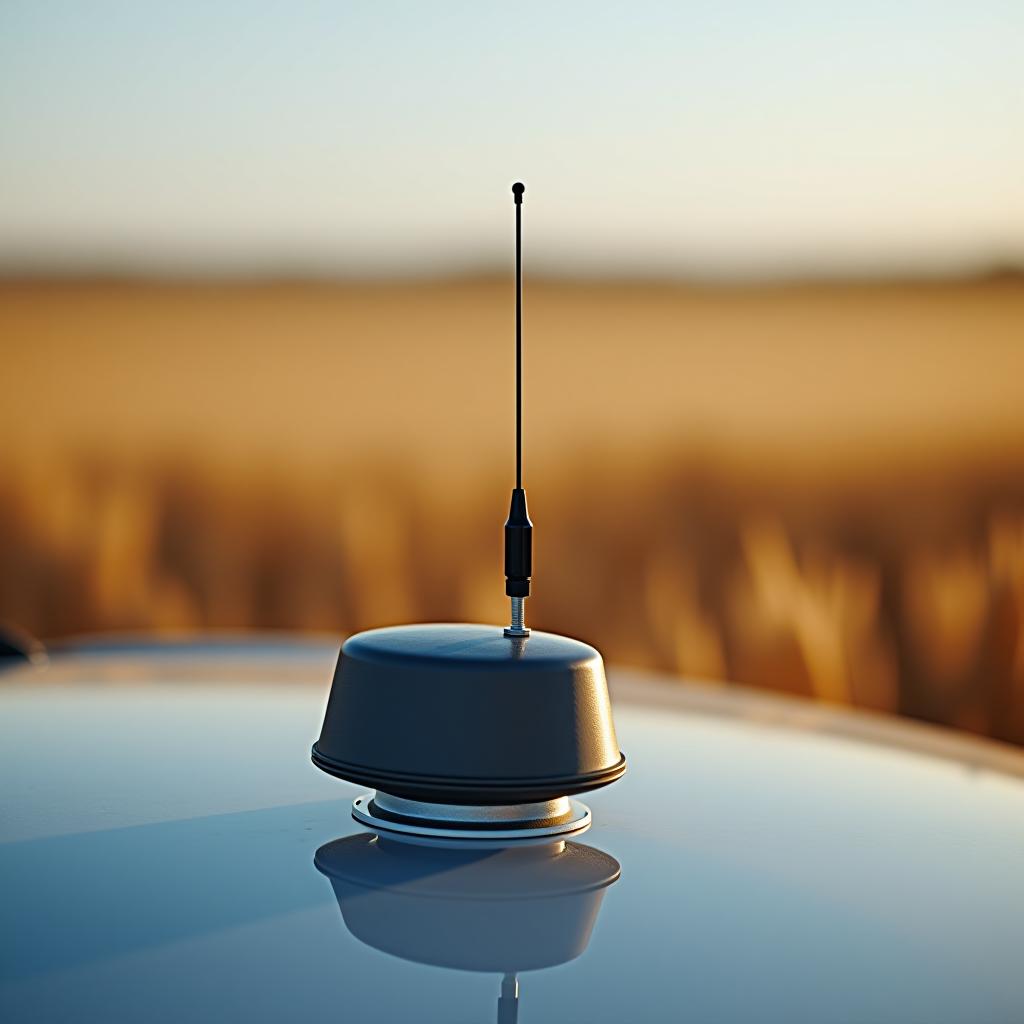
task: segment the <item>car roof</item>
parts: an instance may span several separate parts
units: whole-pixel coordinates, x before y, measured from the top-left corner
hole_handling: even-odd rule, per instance
[[[339,644],[335,638],[233,638],[202,642],[77,644],[0,675],[0,918],[0,1006],[6,1019],[291,1019],[299,1015],[376,1020],[492,1019],[516,974],[523,1021],[692,1019],[707,1020],[1015,1020],[1024,1008],[1024,986],[1015,960],[1024,940],[1024,756],[1012,748],[915,724],[727,687],[610,670],[616,727],[631,767],[622,781],[586,796],[595,825],[565,847],[495,853],[382,843],[350,817],[357,788],[319,773],[308,760],[319,727]]]

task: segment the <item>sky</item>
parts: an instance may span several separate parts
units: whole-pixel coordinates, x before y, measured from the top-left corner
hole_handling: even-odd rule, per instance
[[[938,0],[630,3],[280,2],[5,0],[0,5],[0,270],[9,272],[304,273],[363,277],[506,268],[510,256],[511,182],[527,182],[524,236],[530,269],[573,275],[756,277],[947,273],[1024,265],[1024,2]]]

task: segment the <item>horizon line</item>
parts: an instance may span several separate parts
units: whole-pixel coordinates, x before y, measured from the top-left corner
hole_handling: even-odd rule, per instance
[[[5,267],[0,260],[0,286],[63,284],[95,285],[242,286],[304,285],[378,287],[401,285],[486,284],[509,280],[511,271],[494,266],[456,267],[359,273],[325,268],[257,268],[227,267],[202,269],[106,266],[91,268],[74,266],[43,266]],[[545,269],[524,275],[524,279],[543,284],[722,288],[823,286],[846,285],[933,285],[1006,282],[1024,283],[1024,264],[995,261],[987,264],[895,270],[848,270],[761,272],[729,272],[575,271]]]

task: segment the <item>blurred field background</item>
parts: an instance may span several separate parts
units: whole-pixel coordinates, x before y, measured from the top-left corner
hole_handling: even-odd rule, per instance
[[[526,468],[538,544],[533,624],[592,639],[612,661],[781,689],[929,718],[1024,741],[1024,282],[1008,279],[924,284],[733,287],[527,282]],[[4,440],[0,497],[0,614],[45,637],[87,631],[257,627],[346,631],[421,618],[504,621],[500,534],[512,469],[509,281],[474,280],[398,285],[264,284],[260,285],[10,284],[0,290],[0,323],[9,383],[0,418]]]
[[[505,620],[500,544],[512,473],[512,179],[526,179],[526,479],[536,531],[536,580],[530,624],[592,640],[611,662],[810,695],[1024,742],[1024,134],[1021,12],[1005,4],[642,5],[598,18],[585,5],[504,7],[412,4],[84,5],[12,3],[0,16],[0,368],[0,619],[47,639],[92,632],[284,629],[347,631],[408,620]]]

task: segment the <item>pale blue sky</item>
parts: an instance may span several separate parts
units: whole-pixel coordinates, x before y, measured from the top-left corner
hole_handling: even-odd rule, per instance
[[[1024,1],[853,2],[483,3],[202,2],[0,0],[0,266],[186,271],[430,272],[508,263],[511,180],[527,181],[526,235],[531,268],[565,272],[687,275],[927,272],[1024,262]]]

